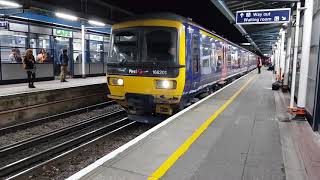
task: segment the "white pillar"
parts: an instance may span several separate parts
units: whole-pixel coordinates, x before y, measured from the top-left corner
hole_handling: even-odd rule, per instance
[[[302,46],[301,65],[300,70],[299,87],[298,96],[298,100],[297,104],[298,108],[305,108],[306,99],[307,83],[308,78],[309,58],[310,53],[311,35],[312,28],[313,14],[313,0],[305,0],[305,7],[306,9],[304,15],[303,35]]]
[[[276,59],[277,67],[276,72],[277,70],[277,75],[279,75],[280,71],[280,67],[281,69],[280,64],[280,42],[279,41],[275,44],[277,44],[276,49]]]
[[[278,55],[277,44],[279,43],[276,43],[274,54],[275,67],[276,75],[278,72]]]
[[[285,36],[285,32],[283,29],[281,32],[280,47],[280,69],[281,67],[280,74],[280,79],[282,79],[282,75],[284,74],[285,62],[285,53],[284,48]]]
[[[82,34],[81,38],[82,37],[81,45],[82,55],[82,77],[85,77],[86,76],[85,69],[85,61],[86,59],[85,54],[86,56],[85,51],[85,26],[83,25],[81,25],[81,30]]]
[[[297,56],[298,54],[299,39],[299,35],[300,17],[300,9],[301,3],[299,2],[297,2],[296,20],[295,32],[294,45],[293,65],[292,74],[291,91],[290,105],[289,108],[293,108],[294,102],[295,87],[296,75]]]
[[[291,23],[290,23],[287,30],[287,46],[285,58],[286,62],[285,64],[284,79],[283,85],[286,86],[288,86],[289,80],[288,75],[289,77],[289,69],[291,58],[291,48],[292,36],[292,32]]]

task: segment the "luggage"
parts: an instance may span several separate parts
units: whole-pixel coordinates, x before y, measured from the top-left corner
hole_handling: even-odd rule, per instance
[[[272,90],[279,90],[281,86],[281,84],[280,83],[276,81],[276,83],[275,81],[272,85]]]

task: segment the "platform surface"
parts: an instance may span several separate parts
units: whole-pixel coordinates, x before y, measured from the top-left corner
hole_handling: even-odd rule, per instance
[[[100,76],[98,77],[91,77],[81,78],[67,79],[68,82],[65,82],[61,83],[60,80],[43,81],[39,82],[35,82],[34,84],[37,88],[28,88],[28,83],[11,84],[7,85],[0,85],[0,96],[5,96],[19,94],[35,92],[53,90],[57,89],[61,89],[73,87],[77,87],[90,85],[106,83],[107,81],[105,76]]]
[[[85,172],[81,179],[146,179],[151,177],[160,178],[152,176],[155,171],[210,117],[250,80],[252,80],[225,110],[219,115],[190,147],[166,172],[160,179],[202,179],[207,180],[211,179],[218,180],[285,180],[284,164],[281,147],[281,141],[278,121],[276,117],[276,109],[274,93],[271,89],[272,79],[271,80],[272,73],[265,71],[259,75],[254,71],[203,102],[195,107],[179,116],[167,124],[111,159],[89,172]]]

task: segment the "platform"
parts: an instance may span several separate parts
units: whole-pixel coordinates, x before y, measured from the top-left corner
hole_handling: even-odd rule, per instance
[[[107,82],[106,77],[104,76],[101,76],[97,77],[77,78],[72,79],[68,79],[67,78],[68,82],[61,83],[60,80],[43,81],[34,83],[36,87],[37,88],[28,88],[28,83],[11,84],[5,85],[0,85],[0,96],[4,96],[22,94],[34,92],[44,91],[62,89],[67,88],[84,86],[98,84],[103,84]]]
[[[32,120],[37,119],[75,109],[107,101],[107,96],[108,90],[106,82],[106,78],[103,76],[101,77],[89,77],[82,79],[68,79],[68,82],[61,83],[59,80],[46,81],[40,82],[35,82],[36,88],[29,88],[27,83],[4,85],[0,85],[0,128],[26,122]]]
[[[289,140],[281,137],[278,118],[274,93],[271,89],[272,79],[272,73],[265,71],[260,75],[253,71],[230,85],[177,114],[120,148],[97,161],[68,179],[149,179],[182,179],[247,180],[266,179],[271,180],[284,180],[287,175],[291,179],[304,180],[304,173],[296,169],[303,168],[302,163],[297,160],[298,156],[289,149],[286,149],[281,145]],[[286,174],[287,162],[295,171],[290,170],[294,175]]]

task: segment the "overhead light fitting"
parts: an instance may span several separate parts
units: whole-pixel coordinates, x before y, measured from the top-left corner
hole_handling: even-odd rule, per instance
[[[59,12],[56,12],[55,15],[60,18],[73,21],[77,21],[78,19],[79,18],[73,15],[68,14]]]
[[[105,26],[106,24],[102,22],[93,20],[89,20],[88,22],[93,25],[100,26]]]
[[[2,6],[11,7],[15,7],[16,8],[21,7],[21,5],[17,3],[11,1],[1,0],[0,1],[0,5]]]
[[[241,45],[248,46],[252,45],[250,44],[252,43],[241,43]]]

